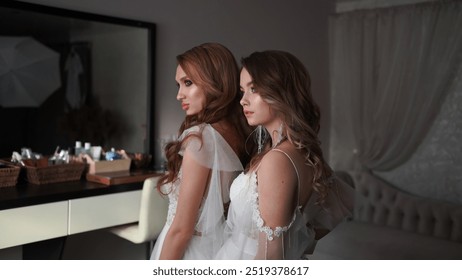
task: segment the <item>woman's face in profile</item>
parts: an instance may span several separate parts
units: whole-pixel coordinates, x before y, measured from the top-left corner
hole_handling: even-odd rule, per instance
[[[252,78],[247,70],[243,68],[240,75],[240,89],[242,96],[240,103],[243,107],[243,111],[249,125],[253,126],[258,125],[262,125],[266,126],[269,125],[275,121],[275,116],[272,112],[269,105],[261,96],[258,92],[253,83]]]
[[[205,107],[206,103],[206,99],[205,94],[188,76],[184,71],[180,65],[177,66],[175,81],[176,80],[178,87],[177,99],[181,102],[182,109],[186,112],[186,115],[194,115],[200,113]]]

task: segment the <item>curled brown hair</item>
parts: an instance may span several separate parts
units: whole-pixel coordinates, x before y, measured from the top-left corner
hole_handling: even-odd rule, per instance
[[[239,69],[236,61],[233,55],[227,48],[220,44],[216,43],[206,43],[195,47],[177,56],[177,61],[188,76],[205,94],[206,100],[206,107],[198,114],[186,116],[179,129],[178,135],[180,135],[187,129],[195,125],[203,123],[212,124],[224,120],[228,121],[229,123],[239,135],[241,139],[245,139],[248,134],[248,127],[243,116],[239,102],[240,98],[239,93]],[[165,153],[167,160],[167,173],[159,179],[157,187],[160,191],[160,186],[166,183],[172,182],[177,179],[183,158],[178,154],[186,138],[179,141],[174,141],[167,144],[165,148]],[[191,135],[201,138],[200,132],[198,135]]]
[[[286,52],[269,50],[271,51],[255,52],[241,60],[243,68],[247,70],[252,78],[253,84],[262,98],[270,105],[272,110],[281,117],[284,124],[284,133],[292,144],[298,149],[303,151],[305,155],[305,162],[313,169],[313,188],[319,195],[318,202],[322,204],[327,196],[330,178],[332,174],[332,170],[324,160],[318,134],[320,127],[320,109],[313,99],[310,88],[311,86],[311,80],[308,72],[302,63],[295,56]],[[254,166],[260,161],[264,154],[263,152],[252,160],[251,166]]]

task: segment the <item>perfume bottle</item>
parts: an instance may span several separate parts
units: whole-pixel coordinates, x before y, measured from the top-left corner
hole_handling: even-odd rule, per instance
[[[77,141],[75,142],[74,155],[77,156],[83,152],[82,144],[81,141]]]
[[[91,143],[89,142],[85,142],[84,147],[83,153],[88,155],[91,156]]]
[[[106,151],[105,157],[107,161],[108,159],[108,161],[121,159],[121,155],[120,154],[116,152],[115,148],[111,148],[111,151],[107,152]]]

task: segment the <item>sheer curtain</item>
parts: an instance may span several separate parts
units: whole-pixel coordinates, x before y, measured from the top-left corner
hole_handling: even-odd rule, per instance
[[[392,170],[384,172],[375,172],[373,173],[395,186],[410,193],[421,196],[434,198],[460,204],[462,204],[462,105],[462,67],[460,67],[457,78],[438,115],[426,136],[413,155],[403,164]]]
[[[462,42],[462,1],[447,1],[428,4],[421,4],[392,8],[344,13],[332,17],[330,22],[331,46],[331,90],[333,103],[333,121],[343,120],[333,124],[333,137],[341,137],[342,131],[350,134],[351,138],[345,137],[331,143],[349,147],[349,165],[376,171],[390,170],[405,162],[413,153],[427,132],[438,113],[451,85],[461,60]],[[336,157],[335,148],[330,152]]]

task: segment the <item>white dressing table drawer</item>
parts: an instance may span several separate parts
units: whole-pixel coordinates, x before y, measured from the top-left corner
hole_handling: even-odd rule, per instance
[[[63,202],[50,203],[10,209],[0,211],[0,249],[59,237],[67,236],[68,220],[68,201],[61,201]]]
[[[138,221],[139,217],[141,194],[141,190],[132,191],[77,199],[69,200],[69,222],[68,235],[99,229]]]

